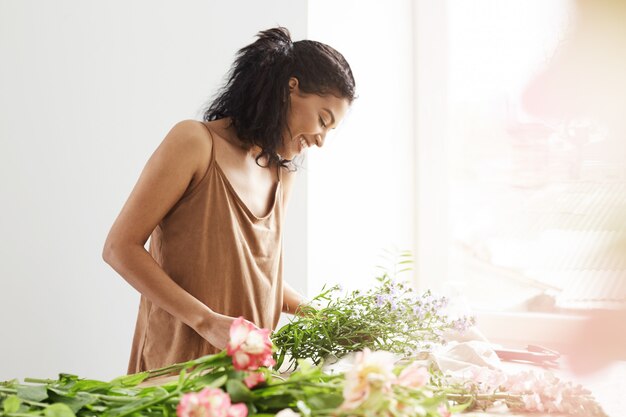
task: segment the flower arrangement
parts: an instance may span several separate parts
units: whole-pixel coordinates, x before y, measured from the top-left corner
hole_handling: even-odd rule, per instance
[[[367,291],[356,290],[343,297],[333,295],[341,289],[338,285],[324,290],[307,305],[301,307],[302,315],[294,318],[289,323],[273,334],[272,339],[277,348],[277,366],[281,367],[286,357],[290,358],[289,369],[294,369],[299,359],[309,359],[318,365],[322,360],[340,358],[351,352],[361,351],[367,348],[373,350],[384,350],[408,356],[418,350],[426,350],[434,344],[443,343],[442,334],[449,330],[463,331],[475,323],[475,319],[470,316],[451,318],[442,311],[449,301],[444,297],[436,297],[429,291],[418,295],[409,284],[399,279],[397,273],[384,272],[377,280],[379,285]],[[317,308],[313,305],[324,303],[321,307]],[[404,252],[400,257],[407,257],[408,253]],[[405,259],[398,262],[410,262]]]
[[[429,292],[417,297],[406,286],[385,275],[379,278],[380,287],[365,293],[355,293],[333,302],[326,291],[316,298],[329,301],[325,307],[311,310],[303,320],[294,320],[275,334],[273,344],[269,329],[260,329],[242,317],[232,322],[229,344],[224,351],[162,368],[116,378],[108,382],[82,378],[69,374],[60,374],[57,380],[26,378],[23,384],[16,380],[0,382],[0,417],[138,417],[142,416],[189,417],[400,417],[449,417],[467,410],[483,409],[502,404],[513,410],[553,412],[569,412],[572,416],[607,417],[588,391],[550,375],[530,372],[513,375],[486,369],[461,375],[445,374],[433,365],[406,358],[396,361],[398,355],[440,340],[440,331],[451,328],[463,328],[472,321],[466,318],[448,319],[439,313],[446,300],[433,297]],[[338,356],[355,351],[354,365],[344,373],[326,373],[319,364],[329,353]],[[294,372],[281,375],[276,369],[287,353],[296,354]],[[142,386],[143,381],[178,372],[178,378],[152,386]],[[323,348],[317,348],[296,332],[312,335],[314,330],[324,332],[318,341]],[[355,321],[360,319],[365,320],[365,326],[371,333],[359,332]],[[408,321],[421,317],[421,324],[416,325]],[[324,317],[324,325],[316,324]]]

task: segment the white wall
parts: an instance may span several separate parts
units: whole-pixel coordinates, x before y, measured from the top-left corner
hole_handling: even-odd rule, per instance
[[[338,131],[328,138],[323,149],[311,149],[308,156],[308,248],[309,272],[308,287],[310,296],[318,293],[324,283],[341,283],[347,290],[374,284],[383,251],[395,247],[404,250],[413,250],[414,230],[414,199],[413,78],[412,0],[397,0],[386,2],[367,0],[347,0],[340,2],[328,0],[309,1],[309,38],[329,44],[341,52],[351,65],[356,81],[358,97]]]
[[[104,380],[125,374],[140,295],[100,258],[104,239],[147,160],[174,123],[187,118],[200,119],[200,108],[221,83],[237,49],[253,41],[257,31],[281,24],[290,28],[294,39],[310,38],[330,44],[344,54],[354,70],[359,96],[344,123],[322,149],[311,149],[290,204],[285,234],[285,278],[303,293],[313,296],[326,281],[352,287],[370,284],[383,249],[394,245],[407,250],[413,246],[413,137],[411,0],[396,0],[385,5],[373,1],[285,0],[210,2],[197,0],[180,2],[140,1],[127,2],[0,0],[0,172],[1,178],[0,309],[3,325],[0,334],[0,380],[29,377],[56,378],[59,371]]]
[[[257,31],[278,25],[289,27],[295,40],[307,36],[307,2],[286,0],[210,2],[198,0],[178,2],[158,1],[65,1],[0,0],[0,197],[1,201],[0,232],[0,316],[3,324],[0,334],[0,380],[29,377],[56,378],[59,372],[68,372],[91,378],[106,379],[125,374],[140,295],[101,259],[103,240],[152,152],[176,122],[189,118],[201,119],[200,107],[215,92],[239,48],[253,41]],[[285,277],[303,292],[306,288],[305,233],[306,179],[303,175],[293,200],[287,221]]]

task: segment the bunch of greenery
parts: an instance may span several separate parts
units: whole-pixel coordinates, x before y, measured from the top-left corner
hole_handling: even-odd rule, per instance
[[[449,318],[443,311],[449,301],[444,297],[435,297],[429,290],[420,295],[416,293],[410,284],[401,280],[398,275],[410,270],[411,252],[400,252],[392,268],[382,267],[382,274],[376,278],[379,284],[367,291],[356,290],[342,297],[335,295],[341,290],[338,285],[325,289],[301,309],[302,313],[272,335],[272,341],[277,348],[276,369],[280,368],[285,360],[289,360],[289,369],[296,369],[298,359],[307,358],[318,364],[325,360],[335,360],[347,354],[368,348],[372,350],[384,350],[407,356],[414,354],[419,350],[429,350],[433,343],[443,343],[442,334],[449,329],[461,331],[474,324],[474,317]]]
[[[268,369],[260,369],[267,374],[267,382],[250,390],[243,382],[245,372],[234,370],[231,359],[224,351],[214,355],[209,355],[190,361],[169,366],[165,368],[118,377],[109,382],[80,378],[76,375],[62,373],[57,380],[28,378],[22,383],[15,379],[0,383],[0,417],[123,417],[132,416],[175,417],[177,406],[185,393],[197,392],[207,387],[223,389],[229,395],[233,403],[245,403],[251,416],[265,416],[272,415],[285,408],[308,410],[309,416],[312,408],[316,415],[328,415],[344,400],[341,393],[342,379],[340,375],[325,375],[320,368],[306,366],[286,379]],[[178,378],[150,386],[140,386],[141,383],[159,376],[169,375],[173,372],[180,372]]]
[[[326,306],[320,309],[310,308],[305,317],[297,318],[273,336],[280,364],[288,352],[297,369],[287,375],[268,368],[259,368],[265,379],[257,385],[248,385],[249,372],[237,370],[226,351],[158,369],[119,377],[107,382],[61,373],[57,380],[26,378],[22,384],[16,379],[0,383],[0,417],[184,417],[190,414],[179,409],[185,399],[206,388],[216,388],[227,394],[232,403],[244,403],[249,417],[289,416],[312,417],[339,417],[408,416],[439,417],[501,403],[514,410],[557,412],[570,412],[572,416],[607,417],[588,391],[557,379],[529,373],[503,379],[498,374],[478,375],[460,380],[451,379],[432,365],[427,370],[410,358],[383,366],[380,355],[391,355],[387,351],[406,354],[441,341],[441,332],[451,328],[461,329],[474,321],[470,318],[449,319],[440,313],[447,300],[431,296],[430,291],[418,296],[407,284],[398,281],[395,269],[392,274],[384,273],[378,278],[378,287],[366,292],[355,291],[345,297],[334,300],[330,297],[337,287],[322,292],[316,299],[326,301]],[[338,356],[360,350],[354,368],[346,373],[330,374],[304,360],[308,358],[317,364],[329,355]],[[194,415],[216,417],[212,412],[195,410]],[[157,382],[152,379],[171,375],[172,379]],[[366,395],[354,404],[354,393]],[[152,387],[144,383],[150,379]]]
[[[473,380],[462,383],[449,381],[442,373],[433,367],[429,369],[430,379],[420,386],[393,385],[393,389],[383,394],[375,388],[376,380],[360,374],[371,385],[368,397],[359,407],[348,409],[343,408],[345,389],[349,382],[347,374],[328,375],[319,367],[302,360],[296,371],[284,377],[269,369],[260,368],[266,375],[266,381],[250,389],[242,382],[245,372],[235,370],[229,357],[223,352],[156,370],[118,377],[109,382],[82,378],[75,375],[61,373],[57,380],[26,378],[24,385],[16,380],[0,382],[0,417],[174,417],[178,415],[177,408],[183,396],[209,387],[223,389],[233,403],[245,403],[249,417],[271,417],[282,411],[281,415],[308,417],[372,417],[380,415],[437,417],[448,416],[452,413],[482,409],[501,403],[514,410],[539,411],[528,403],[528,399],[539,395],[544,403],[560,401],[559,409],[543,409],[549,413],[563,411],[582,417],[608,417],[587,390],[573,389],[571,384],[558,383],[563,386],[556,394],[570,393],[556,399],[552,389],[522,393],[511,393],[499,388],[486,394]],[[179,371],[178,378],[151,386],[140,386],[141,382],[169,373]],[[398,375],[408,366],[399,365],[393,366],[393,374]],[[286,409],[296,411],[285,414]],[[371,372],[377,373],[375,366]]]

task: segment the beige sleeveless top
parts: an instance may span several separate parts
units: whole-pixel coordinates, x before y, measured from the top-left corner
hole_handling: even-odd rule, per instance
[[[240,198],[218,164],[219,149],[208,126],[203,123],[213,143],[210,162],[202,179],[191,189],[186,190],[182,197],[170,210],[151,234],[149,252],[163,269],[177,284],[216,312],[233,317],[241,316],[262,328],[276,329],[282,309],[282,189],[280,167],[272,208],[265,217],[256,217]],[[128,374],[164,367],[171,364],[186,361],[219,351],[191,328],[141,295],[128,369]]]

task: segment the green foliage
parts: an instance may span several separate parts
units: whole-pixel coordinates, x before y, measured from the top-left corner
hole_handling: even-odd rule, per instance
[[[297,318],[274,334],[274,342],[277,346],[278,367],[289,356],[295,370],[286,376],[265,368],[266,381],[250,389],[243,382],[248,373],[235,370],[225,351],[159,369],[119,377],[107,382],[80,378],[76,375],[63,373],[55,380],[25,379],[26,385],[16,379],[0,382],[0,417],[176,417],[176,408],[184,394],[201,391],[204,387],[219,388],[228,393],[233,403],[246,403],[250,417],[270,417],[287,407],[304,417],[377,417],[381,415],[399,417],[413,416],[438,417],[446,410],[455,413],[489,406],[500,400],[512,409],[524,408],[523,396],[500,392],[482,393],[472,384],[453,382],[431,365],[429,383],[418,388],[394,383],[384,390],[374,387],[361,404],[349,409],[344,409],[344,389],[354,388],[354,374],[326,374],[319,365],[324,359],[368,348],[406,354],[440,341],[440,335],[443,330],[472,322],[449,321],[440,311],[446,299],[433,297],[428,291],[421,295],[415,294],[410,286],[397,280],[397,275],[406,271],[411,262],[406,251],[394,265],[393,270],[387,269],[379,278],[377,287],[366,292],[355,291],[342,298],[333,298],[337,286],[324,291],[314,299],[327,305],[321,308],[305,307],[306,316]],[[585,406],[581,409],[585,416],[606,416],[592,398],[583,391],[567,394],[583,396],[572,400]],[[153,378],[178,373],[177,379],[150,386],[141,383]],[[404,368],[401,364],[393,369],[392,379],[398,376]]]
[[[339,289],[338,285],[324,290],[313,299],[309,305],[302,307],[303,316],[293,317],[290,322],[274,333],[272,339],[277,348],[275,358],[277,363],[276,369],[280,368],[286,357],[290,358],[290,369],[295,369],[298,359],[308,358],[318,365],[325,359],[339,358],[349,353],[369,348],[373,350],[385,350],[408,356],[420,349],[427,350],[434,343],[442,343],[441,335],[446,329],[464,327],[473,323],[472,317],[451,321],[440,311],[447,303],[446,297],[434,297],[429,290],[419,296],[409,283],[401,281],[397,276],[410,270],[411,260],[411,252],[401,252],[391,267],[380,267],[384,271],[377,279],[377,286],[367,291],[356,290],[342,297],[335,296]],[[315,303],[322,306],[318,308],[312,307]]]
[[[22,400],[16,395],[10,395],[4,400],[3,404],[3,408],[5,413],[13,413],[17,412],[20,408],[21,403],[22,405]]]

